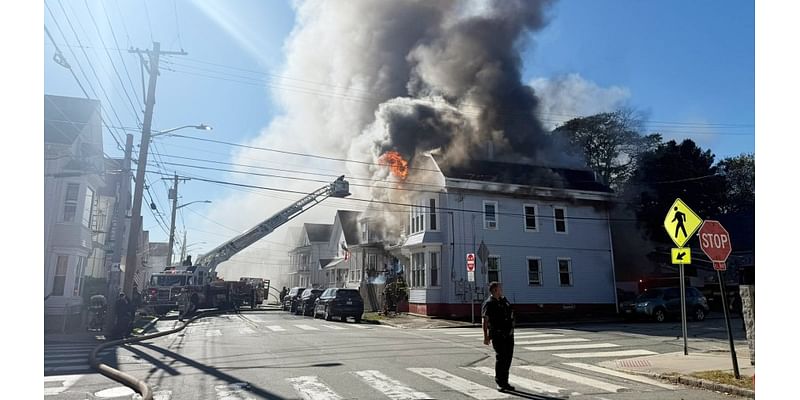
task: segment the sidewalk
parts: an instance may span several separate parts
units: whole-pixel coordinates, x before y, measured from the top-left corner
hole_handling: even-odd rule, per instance
[[[732,359],[729,351],[713,350],[690,352],[685,356],[682,351],[671,353],[601,362],[600,366],[626,372],[663,379],[676,383],[748,397],[755,397],[754,391],[735,386],[710,381],[691,376],[691,374],[708,371],[716,371],[733,372]],[[755,367],[750,365],[749,356],[749,351],[746,346],[742,347],[736,346],[737,356],[740,375],[744,377],[752,377],[755,373]]]
[[[415,329],[446,328],[481,327],[481,320],[480,315],[475,316],[475,324],[465,321],[451,320],[443,318],[431,317],[407,313],[403,313],[389,317],[381,316],[379,323],[400,328]],[[530,327],[568,326],[583,324],[608,323],[613,323],[622,321],[619,317],[609,318],[607,317],[603,318],[591,318],[550,321],[519,321],[515,324],[517,328]]]

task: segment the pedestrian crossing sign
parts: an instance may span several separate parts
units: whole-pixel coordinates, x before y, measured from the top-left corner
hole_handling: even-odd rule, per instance
[[[672,264],[691,264],[691,248],[671,248],[671,254]]]
[[[678,197],[668,211],[664,221],[664,227],[667,233],[677,247],[683,247],[702,225],[703,220]]]

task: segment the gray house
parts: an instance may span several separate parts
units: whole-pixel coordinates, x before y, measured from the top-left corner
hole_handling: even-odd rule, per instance
[[[327,287],[329,279],[325,274],[319,260],[326,259],[334,259],[335,251],[329,248],[331,232],[333,226],[329,224],[319,224],[305,223],[302,228],[296,246],[289,253],[291,267],[290,278],[290,286],[322,288]]]
[[[472,161],[468,165],[448,166],[435,156],[420,156],[417,161],[420,168],[439,171],[439,181],[444,183],[442,189],[414,192],[410,200],[415,206],[410,212],[404,241],[392,250],[402,266],[409,288],[409,312],[423,315],[470,316],[471,295],[475,296],[475,313],[479,315],[479,304],[488,295],[487,282],[498,281],[503,284],[505,295],[520,313],[560,312],[566,310],[581,312],[614,312],[616,302],[613,253],[609,225],[609,206],[613,195],[608,187],[596,181],[591,171],[548,168],[494,161]],[[477,253],[475,283],[467,282],[466,253]]]

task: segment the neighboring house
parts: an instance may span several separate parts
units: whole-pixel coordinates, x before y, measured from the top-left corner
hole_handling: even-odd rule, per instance
[[[153,273],[164,271],[168,265],[167,260],[167,256],[169,244],[165,242],[150,242],[148,245],[148,257],[147,268],[143,268],[142,275],[142,280],[145,284],[149,281],[150,277]],[[144,287],[140,284],[140,290]]]
[[[104,162],[100,109],[100,101],[68,97],[44,95],[44,271],[45,329],[63,329],[66,325],[67,316],[74,316],[80,312],[82,306],[81,289],[89,258],[96,247],[101,247],[92,231],[98,225],[93,220],[98,189],[103,185]]]
[[[328,245],[330,241],[331,231],[333,226],[328,224],[317,224],[305,223],[300,233],[296,247],[289,252],[291,268],[290,277],[291,275],[290,285],[295,286],[321,288],[329,287],[330,278],[325,273],[320,265],[320,259],[333,259],[335,255],[335,250],[330,249]]]
[[[409,288],[409,312],[426,315],[470,316],[470,290],[476,290],[475,311],[478,316],[480,302],[488,295],[487,284],[492,281],[501,281],[506,296],[520,313],[559,312],[566,310],[613,313],[615,309],[615,284],[608,211],[613,195],[608,187],[595,181],[593,172],[587,171],[549,168],[493,161],[472,161],[467,166],[448,167],[432,156],[418,156],[418,167],[441,171],[442,190],[415,193],[409,201],[416,206],[410,211],[405,240],[391,252],[400,259]],[[477,260],[474,286],[467,281],[465,257],[467,253],[480,254],[481,242],[485,248],[485,262]]]

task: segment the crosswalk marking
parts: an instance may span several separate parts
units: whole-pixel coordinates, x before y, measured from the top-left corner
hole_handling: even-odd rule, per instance
[[[588,344],[559,345],[542,346],[530,347],[524,347],[525,349],[530,351],[561,350],[574,350],[583,349],[600,348],[604,348],[619,347],[619,345],[610,343],[590,343]]]
[[[300,377],[286,379],[305,400],[337,400],[342,399],[332,389],[323,383],[315,376],[302,376]]]
[[[520,366],[519,368],[531,371],[539,374],[546,375],[574,382],[579,384],[594,387],[609,392],[614,393],[628,390],[628,388],[610,383],[605,382],[553,368],[541,366]]]
[[[352,327],[363,329],[369,329],[368,327],[363,325],[357,324],[351,326],[354,326]]]
[[[509,374],[509,381],[512,385],[521,387],[521,388],[539,393],[545,393],[558,395],[560,392],[566,389],[544,383],[521,377],[513,374]],[[495,373],[494,369],[489,367],[472,367],[467,369],[469,369],[477,371],[485,375],[494,377]],[[580,394],[572,393],[576,396]]]
[[[602,352],[595,352],[573,353],[558,353],[552,355],[564,358],[583,358],[606,357],[626,357],[631,356],[654,355],[658,353],[647,350],[641,349],[637,349],[633,350],[610,351]]]
[[[332,325],[322,324],[322,326],[332,329],[337,330],[339,330],[348,329],[343,327]]]
[[[546,344],[558,343],[577,342],[586,342],[590,339],[580,338],[560,338],[558,339],[547,339],[531,341],[516,342],[515,345],[525,345]]]
[[[505,398],[510,396],[499,392],[494,389],[484,386],[478,384],[436,368],[408,368],[409,371],[413,372],[449,388],[479,400],[485,400]]]
[[[536,334],[530,333],[528,334],[515,334],[515,339],[534,339],[555,338],[559,338],[565,336],[562,334]]]
[[[304,325],[300,324],[302,325],[294,325],[294,326],[303,330],[314,331],[318,331],[319,329],[308,325]]]
[[[81,378],[86,375],[61,375],[57,376],[44,376],[44,383],[57,382],[61,382],[61,386],[53,386],[44,388],[44,395],[47,396],[53,395],[57,395],[67,390],[77,382]]]
[[[357,371],[354,373],[361,378],[371,386],[381,392],[388,397],[394,400],[430,399],[432,397],[422,392],[416,391],[400,382],[389,377],[375,370],[366,370],[364,371]]]
[[[376,325],[378,326],[389,329],[398,329],[398,328],[393,326],[382,324],[378,324],[380,325]]]
[[[582,363],[563,363],[566,365],[591,371],[621,378],[671,390],[676,390],[675,386],[664,384],[653,379],[642,376],[630,374],[598,366]]]
[[[218,336],[222,336],[222,334],[221,330],[217,329],[212,329],[214,330],[207,330],[205,336],[209,337]]]
[[[246,327],[239,329],[239,334],[243,335],[247,335],[254,334],[255,332],[253,329]]]
[[[274,332],[285,331],[285,330],[283,327],[275,325],[269,325],[271,326],[266,326],[267,329],[269,329]]]
[[[219,385],[215,386],[216,396],[217,400],[255,400],[255,398],[247,394],[248,392],[247,387],[250,386],[246,383],[238,382],[240,383],[236,383],[225,385]]]

